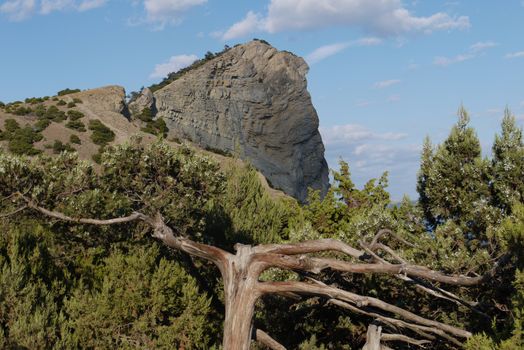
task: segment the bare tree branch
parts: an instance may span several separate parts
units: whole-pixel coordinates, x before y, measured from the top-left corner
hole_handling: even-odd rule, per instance
[[[271,337],[265,332],[259,329],[256,329],[255,332],[254,339],[264,345],[273,350],[286,350],[286,348]]]
[[[431,342],[427,340],[417,340],[413,338],[404,335],[398,334],[391,334],[383,333],[382,332],[381,341],[399,341],[419,346],[422,346]]]
[[[333,239],[321,239],[317,240],[312,240],[299,243],[281,244],[273,244],[259,245],[255,247],[255,253],[268,253],[293,255],[312,253],[316,253],[324,251],[336,251],[341,252],[358,259],[364,255],[364,252],[356,249],[340,241]]]
[[[411,312],[373,297],[363,296],[320,283],[313,284],[304,282],[292,281],[287,282],[262,282],[257,286],[260,292],[265,294],[270,293],[275,293],[288,292],[299,293],[309,295],[318,295],[334,299],[342,300],[355,305],[360,308],[369,306],[388,312],[395,314],[400,317],[411,322],[422,325],[436,328],[458,337],[467,338],[472,335],[470,332],[435,321],[424,318]]]

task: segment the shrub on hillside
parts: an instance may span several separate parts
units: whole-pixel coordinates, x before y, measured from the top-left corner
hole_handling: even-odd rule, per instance
[[[73,134],[71,134],[70,137],[70,141],[71,143],[80,145],[81,144],[81,140],[80,139],[77,135]]]
[[[36,132],[40,132],[46,129],[51,123],[51,121],[47,119],[39,119],[34,125],[34,129]]]
[[[59,123],[67,119],[66,114],[55,106],[50,106],[47,110],[44,116],[45,118],[53,121]]]
[[[73,152],[77,151],[69,144],[65,144],[62,142],[56,139],[53,145],[53,153],[58,154],[64,151]]]
[[[64,100],[59,100],[57,104],[59,106],[63,106],[67,104]]]
[[[23,106],[19,106],[11,110],[11,113],[19,116],[23,116],[31,114],[33,112],[31,108]]]
[[[70,129],[76,130],[81,132],[85,132],[86,130],[85,125],[82,121],[78,120],[71,120],[66,123],[65,126]]]
[[[76,93],[82,91],[79,89],[72,89],[66,88],[66,89],[59,91],[58,91],[57,95],[60,96],[68,95],[69,94]]]
[[[115,140],[115,133],[111,129],[106,126],[99,120],[91,120],[89,123],[89,129],[93,131],[91,135],[91,139],[96,145],[104,146],[111,142]]]
[[[69,119],[73,121],[83,118],[85,116],[82,112],[75,110],[69,110],[66,114]]]
[[[34,114],[39,117],[43,117],[45,114],[47,110],[45,106],[41,104],[38,104],[34,109]]]

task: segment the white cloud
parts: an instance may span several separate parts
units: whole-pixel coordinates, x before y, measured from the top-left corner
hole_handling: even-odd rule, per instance
[[[505,57],[508,59],[520,58],[524,57],[524,51],[518,51],[520,52],[508,53]]]
[[[494,42],[490,41],[485,41],[483,42],[478,42],[470,46],[466,52],[452,57],[439,56],[434,58],[433,63],[435,65],[443,67],[473,59],[484,54],[486,50],[498,46],[498,44]]]
[[[332,44],[319,47],[305,57],[306,60],[310,65],[318,62],[336,54],[340,52],[349,47],[362,46],[372,46],[381,44],[382,42],[381,38],[371,37],[365,37],[353,41],[337,43]]]
[[[107,0],[83,0],[78,6],[78,11],[81,12],[82,12],[97,8],[104,6],[106,4]]]
[[[36,13],[43,15],[47,15],[54,12],[68,10],[72,10],[80,12],[86,11],[106,5],[107,0],[84,0],[80,1],[74,0],[11,0],[0,5],[0,13],[6,14],[10,20],[19,21],[26,19]]]
[[[330,127],[320,127],[320,132],[324,142],[327,145],[353,144],[358,142],[374,140],[389,140],[387,141],[399,140],[408,136],[404,133],[395,133],[391,132],[383,133],[376,133],[361,125],[355,124],[346,124],[344,125],[337,125]]]
[[[440,30],[464,29],[470,27],[468,16],[453,17],[446,13],[438,12],[426,17],[417,17],[404,7],[401,0],[384,0],[380,1],[358,0],[270,0],[266,16],[251,12],[241,21],[235,24],[224,33],[223,39],[228,40],[246,36],[256,31],[275,33],[290,30],[309,30],[335,26],[357,27],[367,32],[382,36],[395,36],[407,33],[418,32],[429,33]],[[243,30],[238,30],[239,24]]]
[[[71,0],[42,0],[41,2],[40,13],[44,15],[46,15],[56,11],[60,11],[66,9],[64,8],[72,7],[75,3]]]
[[[398,79],[392,79],[390,80],[386,80],[374,83],[374,88],[379,89],[381,89],[392,86],[393,85],[398,84],[402,81]]]
[[[148,78],[152,79],[159,78],[163,78],[167,76],[170,72],[175,72],[192,64],[196,60],[199,58],[195,55],[180,55],[176,56],[172,56],[167,62],[156,65],[153,71]]]
[[[261,19],[259,15],[251,11],[249,11],[245,18],[241,21],[236,23],[232,26],[224,33],[221,36],[223,40],[228,40],[240,37],[243,37],[251,33],[259,30],[260,28]]]
[[[353,41],[349,41],[327,45],[322,46],[316,49],[312,52],[306,56],[306,61],[310,64],[314,64],[323,60],[340,52],[349,47],[356,46],[369,46],[378,45],[382,43],[381,39],[373,37],[367,37],[365,38],[361,38]]]
[[[466,61],[472,59],[476,57],[476,55],[472,54],[462,54],[452,57],[442,57],[444,56],[435,57],[433,63],[436,65],[444,67],[457,63]]]
[[[0,5],[0,13],[7,15],[10,20],[15,21],[20,21],[25,19],[29,17],[34,11],[36,7],[36,0],[10,0],[12,1],[7,1]]]
[[[144,8],[146,12],[146,21],[157,23],[162,27],[167,24],[175,24],[179,22],[183,13],[191,8],[195,6],[204,4],[208,0],[144,0]]]
[[[351,46],[371,46],[378,45],[382,43],[382,39],[375,37],[363,37],[365,38],[361,38],[351,43]]]
[[[498,46],[498,44],[492,41],[487,41],[483,42],[478,42],[470,46],[470,50],[473,52],[477,52],[481,51]]]
[[[309,64],[313,64],[318,62],[326,58],[334,55],[345,49],[349,46],[348,43],[338,43],[334,44],[322,46],[316,49],[312,52],[306,56],[306,60]]]

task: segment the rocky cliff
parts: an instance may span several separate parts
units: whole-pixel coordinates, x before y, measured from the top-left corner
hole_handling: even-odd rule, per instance
[[[153,93],[147,90],[130,109],[140,110],[143,105],[155,108],[157,118],[163,118],[170,130],[170,136],[191,141],[205,148],[237,154],[243,159],[247,159],[262,172],[273,186],[302,201],[306,199],[308,188],[320,189],[323,194],[328,190],[328,168],[324,156],[324,147],[318,129],[319,120],[307,89],[306,75],[308,67],[304,60],[288,52],[279,51],[262,41],[254,41],[236,46],[195,69],[189,71],[170,84]]]

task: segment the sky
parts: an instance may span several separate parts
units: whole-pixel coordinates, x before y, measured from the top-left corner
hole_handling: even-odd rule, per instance
[[[400,200],[404,194],[416,199],[416,179],[423,140],[427,134],[435,144],[445,139],[456,120],[456,112],[461,104],[470,112],[472,125],[477,131],[485,156],[489,156],[494,135],[499,131],[504,108],[508,106],[522,127],[524,119],[524,0],[417,1],[381,0],[257,0],[251,1],[207,0],[0,0],[0,101],[8,102],[28,97],[52,95],[64,88],[86,89],[115,84],[123,86],[130,92],[160,81],[167,73],[180,69],[206,53],[256,38],[264,39],[280,50],[287,50],[305,58],[309,65],[308,88],[319,117],[329,167],[337,170],[339,158],[348,161],[354,182],[359,186],[389,170],[390,190],[393,200]]]

